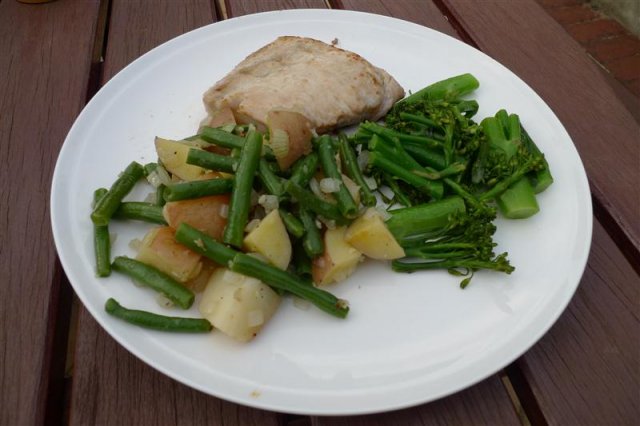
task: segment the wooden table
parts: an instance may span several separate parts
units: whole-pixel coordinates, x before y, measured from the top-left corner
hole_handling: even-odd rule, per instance
[[[0,425],[55,424],[183,424],[266,425],[527,424],[635,424],[640,416],[639,274],[640,270],[640,129],[632,114],[616,97],[605,76],[572,39],[532,0],[167,0],[61,0],[41,5],[25,5],[12,0],[0,0],[0,395]],[[50,226],[48,196],[56,156],[72,123],[90,97],[123,67],[150,49],[189,30],[232,17],[275,9],[330,7],[364,11],[401,18],[444,32],[480,49],[510,68],[543,97],[567,128],[585,164],[591,187],[594,209],[594,235],[588,264],[576,295],[557,323],[535,346],[501,372],[458,394],[421,406],[378,415],[334,418],[296,416],[247,408],[204,395],[166,377],[139,361],[109,337],[76,300],[56,257]]]

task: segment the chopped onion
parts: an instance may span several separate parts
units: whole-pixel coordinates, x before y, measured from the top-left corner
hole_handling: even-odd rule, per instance
[[[309,182],[309,186],[311,190],[315,195],[319,197],[323,197],[323,195],[320,189],[319,183],[315,177],[312,177]]]
[[[391,218],[392,215],[391,214],[384,206],[380,205],[381,206],[376,206],[375,209],[380,215],[383,221],[386,221]]]
[[[275,157],[279,159],[287,156],[289,152],[290,145],[289,137],[288,133],[284,130],[275,128],[271,130],[270,136],[269,145]]]
[[[319,185],[320,191],[324,193],[335,193],[339,191],[340,189],[340,184],[341,184],[340,180],[333,178],[324,178],[320,181]]]
[[[260,310],[251,310],[247,315],[247,324],[249,327],[253,327],[261,325],[264,323],[264,315],[262,311]]]
[[[361,170],[365,170],[366,166],[368,165],[369,159],[369,152],[365,150],[364,150],[358,155],[357,160],[358,166]]]
[[[161,184],[165,185],[169,185],[171,182],[171,178],[166,169],[162,165],[158,164],[158,165],[147,177],[147,179],[151,185],[155,188],[159,187]]]
[[[372,190],[378,189],[377,188],[377,181],[371,176],[364,176],[364,180],[368,187]]]
[[[236,125],[231,123],[226,125],[225,125],[219,128],[222,130],[226,132],[231,133],[235,130]]]
[[[171,308],[175,305],[173,301],[172,301],[163,294],[162,293],[158,293],[156,297],[156,300],[159,305],[164,308]]]
[[[278,209],[279,205],[279,201],[277,196],[273,195],[264,194],[259,197],[258,202],[260,205],[264,207],[265,211],[267,214],[274,210]]]
[[[329,219],[326,218],[322,216],[318,216],[318,220],[326,226],[327,228],[331,230],[336,228],[336,224],[335,220]]]

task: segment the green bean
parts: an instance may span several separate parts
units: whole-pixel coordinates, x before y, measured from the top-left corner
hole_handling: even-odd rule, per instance
[[[324,243],[320,231],[317,226],[315,218],[313,214],[304,208],[300,208],[299,215],[301,221],[304,226],[305,233],[303,239],[303,247],[305,251],[310,258],[314,258],[320,255],[324,252]]]
[[[187,164],[195,165],[206,169],[225,172],[229,173],[233,173],[237,160],[229,156],[221,155],[195,148],[191,148],[186,159]]]
[[[303,236],[305,232],[304,224],[294,215],[290,212],[282,208],[279,208],[279,213],[286,228],[289,233],[294,237],[299,238]]]
[[[304,278],[311,278],[312,274],[312,260],[307,254],[302,245],[301,241],[295,241],[293,249],[293,257],[292,261],[296,274]],[[305,280],[304,282],[309,282]],[[311,286],[313,284],[310,282]]]
[[[237,168],[229,205],[227,224],[223,233],[223,241],[228,244],[238,247],[242,247],[244,233],[244,229],[248,221],[249,212],[250,208],[251,194],[255,173],[258,168],[261,152],[262,144],[262,138],[261,134],[255,131],[250,131],[247,136],[245,143],[242,149]]]
[[[111,244],[108,225],[98,225],[94,224],[94,246],[96,266],[97,275],[101,277],[109,276],[111,272],[110,257],[110,248]],[[99,188],[94,193],[94,205],[109,191],[105,188]]]
[[[164,225],[168,225],[163,215],[163,208],[154,203],[142,202],[122,202],[113,216],[114,218],[123,219],[141,220],[142,221]]]
[[[346,135],[340,133],[338,141],[340,157],[342,162],[342,166],[348,176],[358,185],[363,205],[368,206],[375,206],[377,202],[377,199],[366,182],[358,164],[355,153]]]
[[[315,175],[318,164],[318,158],[317,153],[313,152],[308,155],[301,158],[294,164],[292,168],[292,172],[289,180],[303,188],[307,186],[312,177]]]
[[[349,191],[342,180],[342,175],[338,168],[336,161],[336,157],[332,138],[323,134],[318,143],[318,154],[325,176],[332,179],[338,183],[338,191],[333,193],[336,200],[338,208],[343,216],[351,219],[356,217],[358,213],[358,208]]]
[[[200,132],[199,137],[205,141],[222,147],[229,148],[242,148],[245,142],[244,138],[225,131],[221,129],[204,126]]]
[[[287,271],[285,271],[266,263],[254,257],[239,252],[230,263],[230,270],[259,279],[275,289],[279,289],[293,294],[312,303],[322,310],[338,317],[343,318],[347,316],[349,309],[346,301],[339,299],[331,293],[316,287],[307,282],[303,282],[301,278]]]
[[[280,196],[284,193],[283,185],[281,179],[273,172],[265,158],[260,158],[258,169],[258,176],[262,182],[264,186],[269,193],[273,195]]]
[[[203,197],[205,196],[225,194],[231,192],[233,185],[233,178],[215,178],[213,179],[185,182],[168,185],[164,193],[164,199],[169,202]]]
[[[122,200],[131,190],[139,179],[144,175],[144,167],[135,161],[129,164],[129,165],[116,181],[113,184],[105,196],[102,197],[94,207],[91,217],[94,224],[99,225],[107,225],[110,219],[118,208]]]
[[[300,205],[327,219],[333,220],[340,224],[344,224],[348,222],[336,205],[323,200],[298,185],[291,180],[289,180],[285,185],[285,190],[293,197],[297,200]]]
[[[222,266],[227,266],[228,264],[238,252],[217,241],[206,234],[196,229],[185,223],[181,223],[176,230],[175,240],[194,251],[212,260]]]
[[[153,289],[163,294],[169,299],[182,308],[187,309],[191,306],[194,300],[194,293],[176,281],[168,275],[151,266],[136,260],[121,256],[115,258],[112,264],[112,268],[117,271],[127,275],[139,281]]]
[[[105,304],[105,311],[111,315],[121,319],[132,324],[147,328],[163,331],[174,332],[207,332],[211,331],[213,327],[208,320],[201,318],[196,318],[174,317],[160,315],[140,310],[134,310],[126,308],[121,305],[114,299],[110,297]]]
[[[165,201],[164,194],[166,190],[166,185],[162,184],[160,184],[156,189],[156,197],[155,204],[160,207],[162,207],[165,205]]]

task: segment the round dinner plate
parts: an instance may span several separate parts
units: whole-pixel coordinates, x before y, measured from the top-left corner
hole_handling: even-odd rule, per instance
[[[546,103],[511,71],[479,51],[437,31],[397,19],[356,12],[329,10],[291,10],[249,15],[206,26],[176,38],[143,55],[116,75],[96,94],[76,120],[59,155],[52,184],[51,209],[54,238],[62,264],[79,298],[102,327],[131,353],[168,376],[211,395],[253,407],[291,413],[331,415],[373,413],[420,404],[456,392],[491,375],[521,355],[547,331],[566,307],[580,282],[590,248],[592,221],[590,194],[584,168],[569,135]],[[131,161],[155,162],[154,136],[178,140],[194,133],[205,114],[201,95],[249,54],[281,35],[308,36],[353,51],[392,74],[407,91],[415,91],[440,79],[470,72],[480,81],[480,88],[472,95],[480,104],[477,120],[503,109],[520,115],[522,123],[547,157],[556,182],[537,197],[542,211],[528,220],[497,220],[497,252],[507,251],[516,271],[510,275],[480,271],[464,291],[458,285],[460,279],[443,272],[393,273],[388,263],[365,261],[350,278],[329,290],[350,302],[350,316],[342,320],[285,298],[278,312],[252,343],[238,344],[219,332],[202,335],[180,335],[137,328],[105,314],[104,303],[111,296],[125,306],[170,315],[199,316],[196,303],[187,313],[161,308],[152,290],[137,287],[119,273],[103,280],[95,277],[90,214],[93,189],[109,186]],[[134,255],[128,242],[145,234],[149,224],[113,222],[109,230],[116,235],[111,255]],[[128,198],[143,200],[151,188],[140,184]]]

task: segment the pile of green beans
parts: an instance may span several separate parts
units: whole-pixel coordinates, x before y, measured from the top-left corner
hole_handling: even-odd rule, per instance
[[[345,185],[343,175],[347,176],[359,185],[362,206],[375,206],[376,197],[366,183],[351,140],[342,134],[338,139],[325,135],[314,140],[315,149],[295,162],[289,170],[281,170],[268,146],[263,143],[263,135],[250,126],[236,127],[235,131],[228,126],[223,128],[204,127],[189,140],[198,140],[201,145],[190,147],[185,163],[208,170],[233,176],[184,182],[174,182],[156,185],[155,202],[122,201],[138,181],[156,170],[162,163],[149,163],[143,166],[133,161],[109,189],[96,190],[92,219],[94,227],[97,274],[106,277],[112,270],[124,274],[162,294],[182,309],[190,309],[195,299],[194,293],[168,275],[151,266],[124,256],[117,256],[111,263],[108,225],[111,219],[139,220],[158,225],[168,225],[163,213],[164,204],[215,195],[230,194],[227,221],[220,242],[186,223],[179,224],[175,232],[176,241],[193,251],[236,272],[260,279],[280,293],[290,293],[309,301],[322,310],[340,318],[345,318],[349,310],[347,303],[324,290],[315,287],[310,280],[312,260],[325,252],[324,242],[319,223],[329,220],[338,225],[347,225],[357,217],[361,208]],[[241,252],[247,223],[253,210],[252,192],[276,196],[280,216],[297,250],[290,271],[284,271]],[[209,321],[193,318],[168,317],[122,307],[116,300],[109,299],[104,307],[110,314],[143,327],[173,331],[210,331]],[[310,191],[311,181],[318,172],[336,181],[339,190],[323,198]],[[210,152],[208,143],[228,150]],[[333,197],[335,202],[327,201]]]

